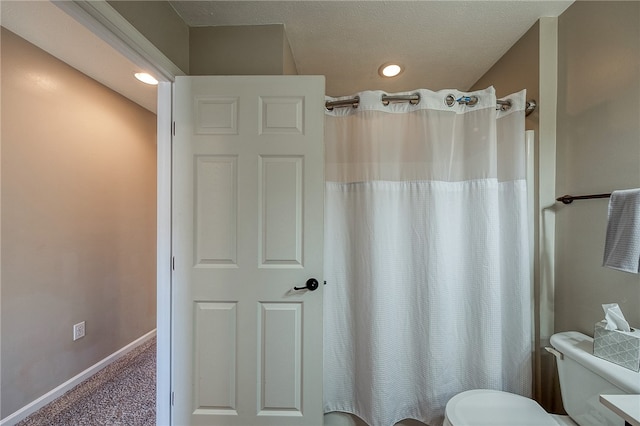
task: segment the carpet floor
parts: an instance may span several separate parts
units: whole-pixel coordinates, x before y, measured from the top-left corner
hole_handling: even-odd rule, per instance
[[[155,409],[156,401],[156,340],[154,337],[78,385],[60,397],[23,420],[16,426],[155,426],[156,416]]]

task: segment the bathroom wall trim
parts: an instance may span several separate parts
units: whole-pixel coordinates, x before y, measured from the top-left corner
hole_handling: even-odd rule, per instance
[[[98,372],[146,342],[156,335],[156,329],[153,330],[142,336],[88,368],[40,397],[0,421],[0,426],[6,426],[13,425],[23,420],[27,417],[61,396]]]

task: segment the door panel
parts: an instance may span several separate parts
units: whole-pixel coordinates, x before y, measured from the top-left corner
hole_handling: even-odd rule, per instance
[[[320,77],[208,77],[178,77],[175,84],[173,160],[173,251],[175,263],[172,279],[172,381],[174,396],[172,416],[174,425],[322,425],[322,286],[315,291],[297,290],[310,278],[322,279],[324,166],[323,129],[324,79]]]
[[[259,339],[260,357],[258,377],[261,379],[259,415],[301,415],[302,407],[301,383],[302,379],[302,305],[298,302],[293,303],[261,303],[259,315]]]
[[[261,157],[259,165],[260,175],[259,185],[260,189],[259,199],[261,213],[259,227],[261,257],[261,267],[267,267],[299,268],[303,266],[302,259],[302,253],[303,233],[302,229],[303,217],[303,157],[298,155],[293,157]]]
[[[195,395],[195,410],[201,414],[236,415],[236,388],[237,376],[236,372],[237,324],[237,303],[213,302],[195,302],[195,322],[194,361],[197,381],[194,385]]]
[[[227,156],[197,155],[195,159],[195,201],[194,210],[196,223],[194,236],[195,244],[195,264],[199,266],[210,265],[232,267],[237,266],[237,156]]]

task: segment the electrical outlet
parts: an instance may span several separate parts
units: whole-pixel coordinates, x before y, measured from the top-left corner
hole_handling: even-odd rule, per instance
[[[85,321],[83,321],[73,326],[73,339],[74,341],[79,339],[85,336]]]

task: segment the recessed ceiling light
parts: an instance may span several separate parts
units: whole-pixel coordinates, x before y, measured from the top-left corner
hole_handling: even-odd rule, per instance
[[[159,83],[158,82],[154,77],[147,73],[135,73],[135,77],[140,81],[147,84],[153,85],[157,85]]]
[[[384,77],[394,77],[400,74],[403,70],[403,69],[400,65],[391,63],[387,63],[382,65],[379,69],[379,74]]]

